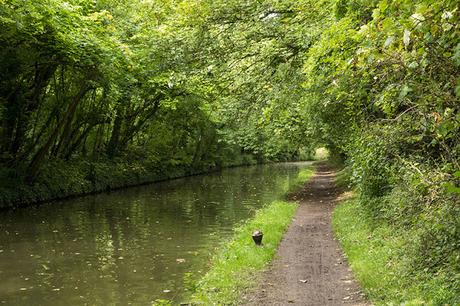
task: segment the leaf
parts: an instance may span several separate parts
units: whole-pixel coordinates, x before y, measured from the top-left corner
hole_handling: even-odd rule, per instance
[[[46,270],[47,270],[47,271],[51,269],[46,265],[44,264],[40,265]]]
[[[449,182],[449,183],[444,184],[445,189],[446,187],[447,192],[452,193],[460,194],[460,187],[455,186],[453,183]]]
[[[460,43],[459,43],[454,47],[452,59],[454,60],[454,63],[458,66],[460,66]]]
[[[408,46],[410,42],[410,36],[411,32],[409,30],[405,29],[404,31],[403,38],[403,42],[405,47],[409,47]]]
[[[407,96],[408,93],[412,91],[412,90],[408,85],[404,85],[401,90],[399,96],[400,99],[402,99]]]
[[[393,42],[394,40],[394,36],[390,36],[385,40],[384,44],[384,48],[386,48],[390,46]]]
[[[381,1],[380,0],[379,7],[380,10],[383,14],[385,11],[388,7],[388,2],[385,0]]]

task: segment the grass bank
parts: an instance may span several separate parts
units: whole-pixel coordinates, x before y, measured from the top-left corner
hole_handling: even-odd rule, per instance
[[[361,284],[365,293],[375,305],[460,305],[460,275],[456,273],[454,269],[446,270],[440,269],[434,272],[428,268],[415,270],[412,266],[416,256],[423,256],[409,250],[414,249],[420,236],[415,229],[398,229],[390,224],[376,221],[366,214],[361,202],[357,197],[343,203],[336,208],[333,215],[333,224],[335,232],[348,258],[351,268]]]
[[[199,282],[193,298],[194,303],[208,305],[233,305],[238,304],[242,294],[255,285],[260,277],[262,271],[273,258],[284,233],[290,223],[297,208],[297,202],[279,200],[270,203],[256,213],[255,217],[236,229],[233,238],[223,246],[217,254],[213,257],[211,269]],[[289,193],[298,188],[314,174],[312,169],[303,169],[299,174]],[[250,234],[255,230],[261,230],[264,234],[262,247],[255,246]]]

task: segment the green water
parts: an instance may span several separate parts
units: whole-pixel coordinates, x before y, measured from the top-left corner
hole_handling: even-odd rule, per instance
[[[279,164],[228,169],[221,172],[175,180],[117,191],[0,213],[0,303],[11,305],[149,305],[157,299],[170,299],[177,303],[187,299],[187,290],[192,282],[208,270],[210,257],[222,241],[231,237],[234,226],[252,216],[257,208],[281,196],[294,181],[299,171],[307,163],[285,163]]]

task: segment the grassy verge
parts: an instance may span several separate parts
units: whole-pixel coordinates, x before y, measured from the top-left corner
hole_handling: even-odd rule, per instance
[[[250,288],[254,286],[261,275],[261,271],[274,257],[277,247],[297,208],[297,204],[293,202],[281,201],[274,201],[257,212],[255,217],[236,229],[233,239],[223,246],[221,250],[213,257],[211,270],[200,280],[193,298],[195,303],[207,305],[232,305],[237,304],[242,294]],[[311,169],[303,169],[299,174],[293,187],[298,188],[314,173]],[[251,233],[257,229],[264,233],[263,246],[257,247],[252,240]]]
[[[371,301],[377,305],[460,305],[460,297],[458,285],[458,277],[447,271],[438,271],[434,273],[427,270],[415,271],[409,267],[415,255],[407,251],[417,239],[417,234],[412,230],[397,230],[393,227],[384,223],[375,224],[373,220],[365,214],[358,199],[352,199],[342,204],[335,209],[333,216],[333,224],[335,232],[347,256],[353,272],[360,282],[364,291]]]
[[[308,168],[301,169],[298,174],[296,179],[292,183],[291,181],[289,189],[286,192],[286,197],[290,194],[291,194],[302,188],[305,183],[306,182],[307,182],[314,173],[314,171],[313,167],[306,167]]]

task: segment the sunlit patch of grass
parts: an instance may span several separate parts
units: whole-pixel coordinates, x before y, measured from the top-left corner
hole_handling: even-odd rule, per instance
[[[314,167],[307,167],[300,170],[297,177],[294,181],[290,183],[290,187],[286,193],[286,195],[293,193],[301,188],[310,178],[314,173]]]
[[[207,305],[218,304],[236,304],[243,292],[254,285],[260,275],[260,271],[269,263],[274,256],[278,245],[296,210],[297,206],[294,202],[276,201],[257,212],[254,218],[240,227],[236,229],[234,237],[230,242],[228,242],[212,260],[212,267],[208,273],[201,279],[194,297],[195,302]],[[251,235],[254,230],[261,230],[264,234],[262,246],[256,246],[252,239]]]
[[[411,259],[406,252],[408,244],[412,243],[416,237],[416,233],[409,231],[396,230],[389,225],[382,223],[377,224],[363,212],[358,199],[351,199],[338,206],[335,210],[333,216],[333,224],[334,230],[344,250],[354,274],[360,282],[365,293],[375,305],[451,305],[452,301],[456,300],[454,291],[449,285],[453,282],[448,280],[449,276],[441,271],[434,275],[430,275],[425,271],[410,272],[407,264]]]
[[[312,176],[314,172],[313,168],[305,168],[300,170],[297,179],[297,184],[303,184]]]

